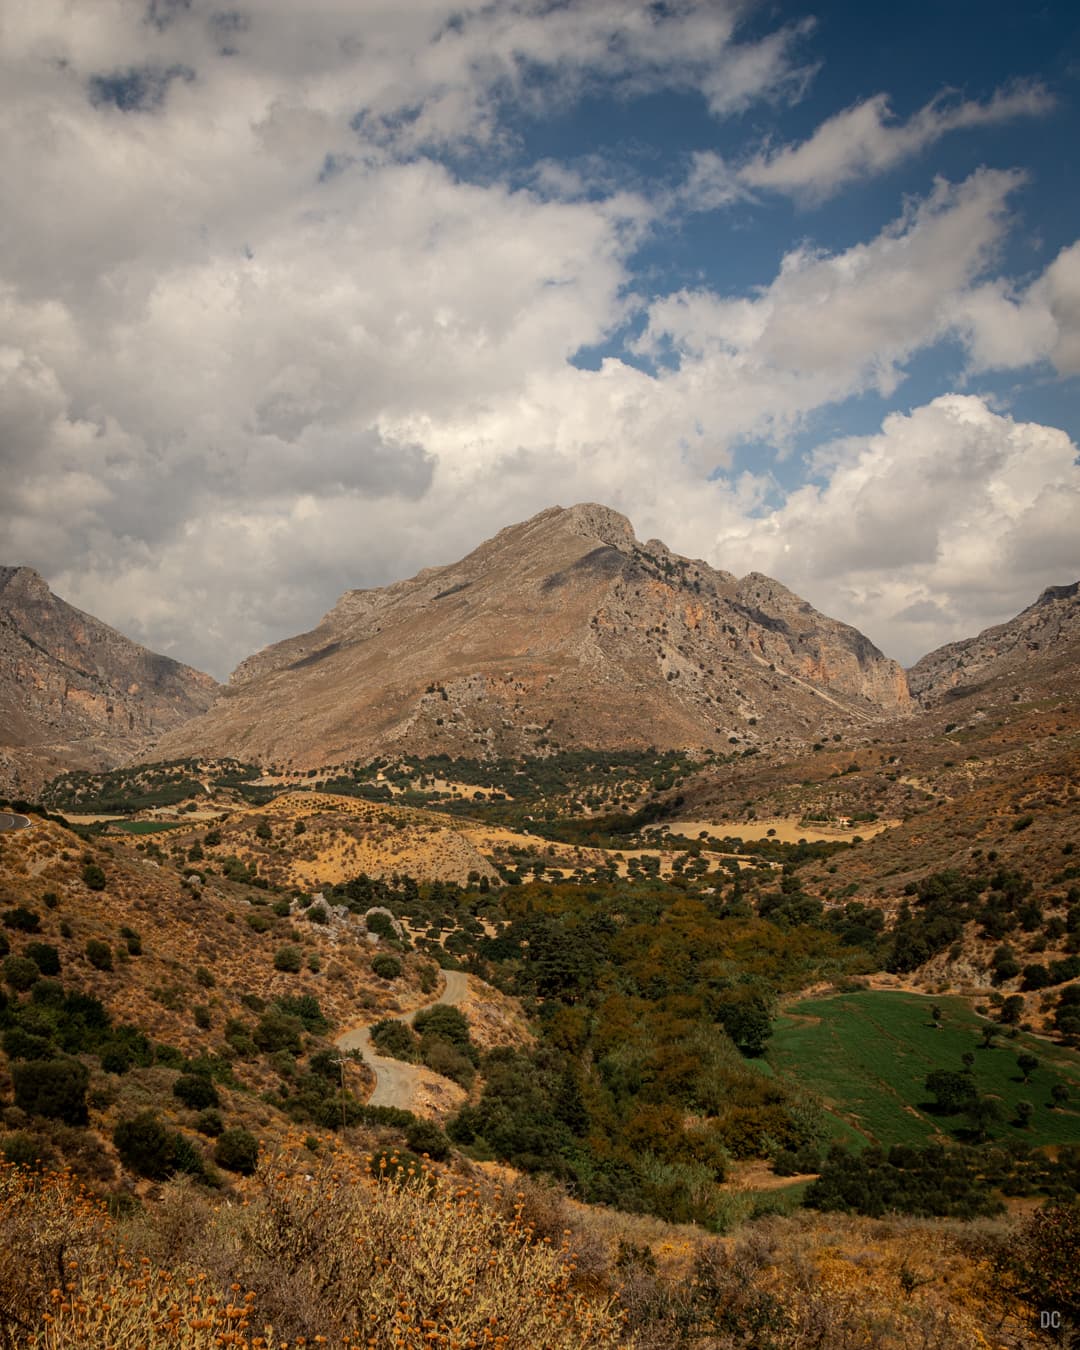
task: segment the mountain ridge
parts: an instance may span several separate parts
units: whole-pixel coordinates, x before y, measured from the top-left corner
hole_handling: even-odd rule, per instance
[[[948,643],[926,654],[907,671],[912,696],[928,708],[946,699],[961,697],[992,682],[1037,672],[1037,668],[1050,667],[1080,653],[1080,581],[1046,588],[1033,603],[1009,620],[988,627],[975,636]]]
[[[0,579],[0,788],[14,794],[31,793],[61,768],[105,768],[149,747],[158,734],[207,709],[218,686],[210,676],[141,646],[93,616],[56,597],[39,573],[29,567],[1,566]]]
[[[239,664],[210,712],[163,739],[163,754],[228,753],[243,758],[313,768],[399,747],[432,753],[531,754],[546,744],[753,747],[775,737],[804,737],[826,722],[902,714],[911,706],[903,671],[857,630],[823,615],[778,582],[754,572],[742,578],[673,553],[658,539],[639,543],[626,516],[594,502],[551,508],[498,532],[460,560],[377,589],[347,590],[312,630],[271,645]]]

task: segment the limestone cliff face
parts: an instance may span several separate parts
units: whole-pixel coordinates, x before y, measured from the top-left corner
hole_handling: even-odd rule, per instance
[[[38,573],[26,567],[0,567],[0,788],[12,794],[32,795],[48,775],[67,767],[105,768],[148,746],[156,736],[208,708],[218,687],[211,677],[137,645],[113,629],[56,597]]]
[[[1074,670],[1080,650],[1080,582],[1047,588],[1035,602],[1010,621],[984,630],[978,636],[946,645],[921,658],[907,673],[911,692],[923,706],[929,707],[991,683],[1004,680],[1019,683],[1048,675],[1053,667],[1064,663]]]
[[[754,574],[742,579],[672,553],[659,541],[638,542],[626,517],[598,504],[582,504],[566,509],[555,507],[501,531],[458,563],[427,570],[383,589],[348,591],[313,631],[275,644],[241,663],[211,711],[163,738],[158,754],[216,753],[307,769],[395,751],[473,755],[536,753],[547,746],[744,748],[813,734],[822,726],[907,712],[910,703],[903,671],[853,628],[827,618],[773,580]]]

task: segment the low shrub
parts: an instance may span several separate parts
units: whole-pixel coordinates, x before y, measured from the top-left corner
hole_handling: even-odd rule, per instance
[[[224,1169],[243,1175],[251,1175],[257,1167],[259,1146],[256,1137],[245,1129],[235,1128],[223,1132],[218,1138],[214,1150],[214,1160]]]
[[[15,1104],[30,1115],[37,1115],[59,1120],[71,1125],[84,1125],[88,1123],[86,1093],[90,1075],[83,1064],[74,1059],[50,1059],[13,1063],[10,1067],[14,1088]]]
[[[86,945],[85,951],[87,958],[92,966],[99,971],[111,971],[113,967],[113,961],[112,950],[109,944],[99,939],[89,939]]]
[[[299,947],[292,945],[286,945],[279,948],[275,954],[274,961],[275,970],[288,973],[299,973],[303,964],[303,953]]]
[[[389,980],[397,979],[401,975],[403,967],[399,959],[387,953],[379,953],[371,960],[371,968],[375,975],[382,979]]]
[[[200,1111],[206,1108],[220,1106],[220,1097],[211,1079],[203,1074],[183,1074],[174,1082],[172,1090],[175,1097],[192,1110]]]

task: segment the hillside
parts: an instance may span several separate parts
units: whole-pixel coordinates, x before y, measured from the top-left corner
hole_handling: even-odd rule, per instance
[[[1033,604],[1007,622],[988,628],[973,638],[951,643],[923,656],[907,673],[911,693],[924,707],[964,699],[976,694],[991,695],[1003,685],[1011,685],[1016,698],[1030,699],[1033,684],[1041,688],[1063,684],[1075,692],[1075,672],[1080,656],[1080,582],[1046,589]]]
[[[112,628],[54,596],[42,578],[30,568],[0,567],[0,791],[32,798],[48,778],[66,768],[104,768],[151,747],[157,737],[203,711],[211,704],[217,685],[211,677],[139,646]]]
[[[458,563],[429,570],[380,590],[348,591],[312,632],[281,642],[241,663],[210,712],[161,739],[158,756],[221,755],[298,770],[367,759],[377,752],[487,756],[543,752],[545,747],[750,747],[804,738],[822,727],[905,714],[910,704],[903,672],[853,628],[821,615],[778,583],[754,573],[741,579],[672,553],[659,541],[638,543],[627,519],[603,506],[553,508],[501,532]]]
[[[546,1276],[585,1328],[571,1346],[599,1344],[597,1326],[628,1350],[665,1350],[689,1333],[704,1347],[733,1350],[766,1318],[790,1328],[792,1348],[821,1330],[880,1347],[1025,1346],[1030,1308],[988,1262],[1017,1249],[1018,1215],[1076,1190],[1078,1057],[1065,1047],[1038,1049],[1034,1121],[999,1117],[983,1143],[968,1143],[963,1118],[926,1116],[922,1078],[1002,1024],[958,1002],[937,1034],[924,998],[906,1024],[888,1027],[905,1070],[867,1098],[863,1063],[811,1082],[774,1014],[808,990],[869,981],[898,940],[836,906],[814,909],[808,883],[818,864],[854,863],[871,844],[825,843],[817,853],[763,839],[735,857],[695,837],[656,848],[606,815],[537,820],[538,829],[610,840],[585,847],[495,825],[482,816],[516,805],[491,794],[467,803],[468,814],[289,789],[258,806],[241,801],[235,764],[218,790],[210,764],[187,765],[184,781],[208,783],[196,797],[71,830],[33,814],[31,828],[0,836],[4,994],[0,999],[0,1155],[69,1167],[120,1214],[116,1240],[202,1289],[238,1283],[281,1336],[341,1335],[363,1289],[365,1343],[392,1347],[383,1298],[406,1316],[443,1327],[449,1306],[469,1326],[481,1315],[507,1319],[509,1346],[533,1346],[521,1276],[502,1282],[500,1256],[520,1232],[519,1272],[567,1237],[578,1258],[562,1255]],[[412,1104],[427,1120],[363,1105],[373,1080],[365,1065],[341,1064],[331,1042],[352,1023],[367,1025],[380,1054],[418,1065],[437,1088]],[[831,1140],[884,1139],[873,1104],[889,1093],[919,1115],[936,1147],[902,1156],[827,1154]],[[980,1055],[975,1080],[1019,1112],[1026,1093],[1007,1076],[1035,1033]],[[0,1162],[0,1237],[21,1259],[32,1252],[18,1224],[34,1191]],[[118,1301],[109,1268],[75,1219],[64,1219],[86,1279],[111,1292],[103,1309],[140,1307],[138,1287]],[[439,989],[438,966],[467,970],[469,997],[434,1022],[400,1020]],[[410,1188],[379,1181],[428,1150],[439,1178]],[[361,1241],[366,1265],[354,1272],[336,1236],[340,1227]],[[105,776],[145,794],[154,786],[146,769]],[[30,1312],[33,1281],[25,1275],[4,1296]],[[63,1214],[70,1181],[42,1183]],[[550,801],[580,794],[565,770]],[[570,1203],[542,1177],[555,1177],[588,1204]],[[325,867],[314,897],[298,871]],[[877,1007],[869,990],[853,1003],[865,1020]],[[432,1269],[454,1292],[432,1300]],[[919,1216],[880,1222],[884,1205]],[[452,1230],[470,1242],[432,1247]],[[73,1321],[76,1342],[97,1343]],[[417,1236],[399,1244],[396,1223]]]

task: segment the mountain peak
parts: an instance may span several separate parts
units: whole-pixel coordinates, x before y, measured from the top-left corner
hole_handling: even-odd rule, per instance
[[[1061,601],[1077,598],[1080,594],[1080,581],[1065,585],[1047,587],[1036,600],[1031,608],[1039,607]]]
[[[854,629],[822,615],[779,584],[756,574],[738,584],[731,575],[674,553],[658,540],[640,545],[626,516],[599,503],[554,507],[500,531],[461,559],[381,588],[348,592],[312,631],[275,644],[240,664],[213,710],[163,740],[158,752],[179,756],[208,752],[308,769],[390,752],[479,757],[542,754],[551,747],[613,749],[747,747],[816,733],[824,722],[866,721],[910,708],[904,673]]]
[[[569,508],[555,508],[562,512],[562,519],[572,532],[623,549],[631,547],[637,542],[630,520],[626,516],[607,506],[592,502],[577,503]]]
[[[52,596],[48,585],[40,574],[34,568],[24,566],[0,566],[0,592],[10,591],[14,593],[19,593],[40,601]]]

